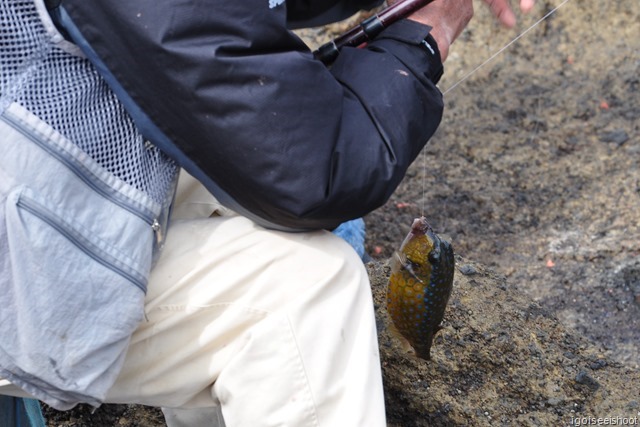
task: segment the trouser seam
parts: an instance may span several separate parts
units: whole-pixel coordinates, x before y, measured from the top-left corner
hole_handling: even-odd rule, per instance
[[[311,426],[319,426],[319,422],[316,408],[317,408],[311,388],[309,378],[304,363],[303,357],[296,338],[290,317],[287,314],[286,320],[289,326],[289,330],[293,340],[297,354],[299,374],[301,377],[305,385],[306,391],[305,395],[307,395],[310,402],[309,419]]]

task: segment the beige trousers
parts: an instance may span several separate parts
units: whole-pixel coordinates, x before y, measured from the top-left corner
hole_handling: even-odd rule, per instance
[[[221,426],[220,413],[228,427],[243,426],[385,426],[384,403],[372,298],[366,271],[356,253],[343,241],[329,232],[288,233],[265,230],[246,219],[221,209],[205,189],[188,175],[182,175],[174,217],[161,257],[151,274],[145,308],[147,320],[134,332],[124,367],[106,401],[113,403],[137,403],[163,407],[169,426]]]

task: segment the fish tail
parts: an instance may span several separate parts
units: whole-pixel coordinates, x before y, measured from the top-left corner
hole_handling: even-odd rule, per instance
[[[429,343],[422,345],[416,345],[414,349],[415,353],[418,358],[429,361],[431,360],[430,351],[432,343],[433,342],[429,342]]]

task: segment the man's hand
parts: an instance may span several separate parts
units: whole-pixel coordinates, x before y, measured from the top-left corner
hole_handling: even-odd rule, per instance
[[[483,0],[490,8],[492,12],[503,25],[510,28],[514,26],[516,22],[516,18],[514,13],[509,4],[509,0]],[[520,8],[523,13],[529,12],[533,7],[535,3],[535,0],[520,0]]]
[[[443,62],[447,59],[450,44],[457,38],[473,16],[473,7],[472,0],[436,0],[409,16],[410,19],[433,27],[431,34],[437,42]],[[514,27],[516,20],[515,14],[509,4],[509,0],[483,0],[490,8],[492,12],[505,27]],[[536,0],[520,0],[520,10],[525,13],[532,9]],[[388,0],[389,5],[394,4],[402,0]]]
[[[472,0],[435,0],[408,17],[408,19],[413,20],[432,27],[431,34],[438,46],[443,63],[448,55],[449,47],[467,25],[474,13]],[[390,5],[398,1],[389,1]]]

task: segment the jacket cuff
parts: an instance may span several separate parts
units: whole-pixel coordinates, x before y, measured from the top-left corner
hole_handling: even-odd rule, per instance
[[[422,73],[436,85],[443,74],[443,66],[439,50],[436,41],[429,33],[432,27],[407,19],[403,19],[391,25],[380,33],[375,40],[369,43],[369,47],[374,48],[377,46],[383,47],[391,52],[410,69],[416,74]]]

